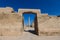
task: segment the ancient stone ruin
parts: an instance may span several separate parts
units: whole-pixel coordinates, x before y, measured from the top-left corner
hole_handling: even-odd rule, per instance
[[[42,14],[40,10],[41,9],[18,9],[18,12],[14,12],[13,8],[9,7],[5,7],[7,8],[0,8],[0,36],[19,36],[23,34],[24,30],[24,19],[22,15],[25,13],[31,14],[29,13],[31,13],[35,15],[34,23],[33,27],[34,26],[35,31],[37,35],[60,35],[60,17],[54,16],[50,16],[47,14]]]

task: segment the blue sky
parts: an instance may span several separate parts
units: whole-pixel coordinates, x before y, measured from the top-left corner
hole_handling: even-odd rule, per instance
[[[60,0],[0,0],[0,7],[7,7],[5,6],[13,7],[16,12],[18,9],[19,8],[26,8],[37,9],[41,9],[41,12],[44,13],[48,13],[50,15],[60,15]],[[32,17],[31,16],[31,18],[32,18]]]
[[[32,14],[25,14],[23,15],[24,19],[24,25],[28,25],[29,18],[30,16],[30,26],[32,24],[36,15]]]

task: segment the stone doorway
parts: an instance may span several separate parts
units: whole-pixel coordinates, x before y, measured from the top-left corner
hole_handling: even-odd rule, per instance
[[[39,28],[39,21],[40,13],[41,13],[40,9],[19,9],[18,14],[19,12],[19,14],[22,18],[22,23],[21,21],[22,25],[24,31],[24,20],[23,15],[24,13],[28,13],[28,14],[32,13],[36,15],[34,21],[34,25],[35,33],[38,35],[40,35]]]
[[[38,25],[37,18],[37,14],[32,12],[24,12],[23,15],[26,14],[31,14],[35,15],[33,23],[34,23],[34,27],[30,27],[33,25],[31,24],[32,25],[28,25],[28,27],[24,25],[24,16],[23,19],[23,27],[24,31],[25,31],[38,35]],[[26,30],[27,27],[28,30]],[[29,24],[30,24],[30,23],[29,22]]]

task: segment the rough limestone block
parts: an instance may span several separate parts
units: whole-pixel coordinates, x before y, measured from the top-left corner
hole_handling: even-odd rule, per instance
[[[19,35],[17,36],[21,35],[23,30],[22,29],[22,20],[21,16],[20,16],[17,14],[0,14],[0,36],[15,36]]]
[[[60,37],[60,18],[58,17],[54,17],[50,18],[51,19],[44,21],[46,22],[41,23],[40,22],[38,26],[39,28],[39,35],[49,35],[47,36],[55,35],[59,35]]]

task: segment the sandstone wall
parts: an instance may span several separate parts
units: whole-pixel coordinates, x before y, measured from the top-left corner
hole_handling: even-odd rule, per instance
[[[14,12],[13,8],[9,7],[3,8],[4,7],[0,8],[0,13],[9,13],[7,14]]]
[[[34,24],[36,25],[32,25],[35,27],[35,30],[38,35],[60,35],[60,17],[55,16],[57,17],[52,16],[48,16],[48,14],[41,14],[41,13],[40,9],[20,9],[19,8],[18,13],[14,13],[14,12],[13,8],[9,7],[5,7],[7,8],[0,8],[0,36],[14,36],[21,35],[23,31],[23,25],[24,27],[23,22],[24,19],[23,18],[23,13],[26,12],[31,12],[36,14],[36,19],[35,17]]]
[[[21,35],[23,30],[22,29],[22,17],[19,15],[14,13],[4,14],[6,13],[1,13],[0,16],[0,36],[14,36]]]
[[[60,35],[60,17],[55,17],[57,16],[53,17],[55,16],[42,16],[42,14],[39,18],[39,26],[38,24],[39,30],[39,35],[51,35],[49,36],[54,35]]]

